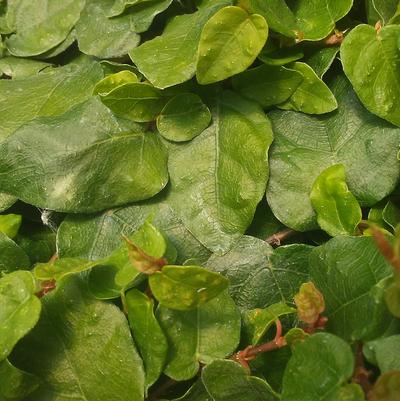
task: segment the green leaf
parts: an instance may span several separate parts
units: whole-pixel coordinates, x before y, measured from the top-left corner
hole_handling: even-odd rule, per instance
[[[44,69],[53,65],[51,64],[40,61],[22,58],[9,56],[0,59],[0,76],[3,74],[8,76],[14,79],[24,78],[35,75]]]
[[[282,401],[308,401],[312,399],[319,399],[329,401],[337,401],[342,387],[350,379],[353,373],[354,365],[354,358],[350,346],[338,337],[328,333],[318,333],[297,344],[293,350],[293,354],[287,366],[283,380],[283,384]]]
[[[20,370],[14,366],[7,360],[0,361],[0,396],[2,401],[21,401],[36,389],[39,385],[39,380],[35,376]]]
[[[232,299],[224,292],[214,299],[196,309],[188,311],[179,311],[160,306],[157,311],[157,317],[167,337],[169,345],[169,351],[165,373],[167,375],[175,380],[187,380],[195,376],[199,368],[199,363],[207,364],[216,359],[228,356],[235,350],[239,342],[240,334],[240,315]]]
[[[231,6],[223,8],[213,15],[205,25],[202,31],[199,45],[196,72],[197,79],[200,84],[204,85],[220,81],[247,69],[254,61],[266,42],[268,35],[268,26],[263,16],[255,14],[250,15],[239,7]]]
[[[349,188],[362,206],[371,206],[375,204],[393,191],[399,178],[399,167],[397,157],[397,151],[400,140],[400,130],[373,116],[362,107],[355,96],[348,81],[342,77],[337,77],[332,85],[333,91],[339,102],[339,110],[326,116],[312,117],[293,112],[273,112],[269,114],[274,128],[275,140],[270,157],[271,174],[267,190],[268,203],[276,217],[287,226],[296,230],[303,231],[317,228],[316,219],[309,197],[314,181],[323,170],[335,164],[344,164]]]
[[[212,100],[213,123],[207,130],[190,142],[170,149],[169,168],[171,185],[170,204],[194,236],[209,249],[216,252],[223,252],[228,250],[250,225],[257,205],[263,196],[268,176],[268,149],[272,141],[272,130],[269,122],[262,110],[257,104],[249,101],[230,91],[225,91]],[[235,133],[235,141],[231,140],[233,129]]]
[[[167,183],[166,152],[158,137],[152,133],[144,133],[142,128],[134,124],[118,119],[95,98],[72,109],[60,117],[39,118],[21,128],[0,145],[0,186],[26,202],[41,207],[59,211],[86,212],[99,211],[114,206],[151,197],[160,191]],[[40,156],[48,154],[45,160]],[[63,175],[58,174],[63,170]]]
[[[353,5],[353,0],[298,0],[295,2],[280,0],[274,0],[266,2],[262,0],[243,0],[242,2],[250,12],[255,12],[264,16],[268,23],[271,29],[286,36],[298,38],[296,40],[304,40],[317,41],[322,39],[329,35],[335,26],[335,22],[341,19],[349,12]]]
[[[392,279],[388,280],[386,288],[385,296],[385,300],[388,308],[391,314],[400,319],[400,279],[397,273]]]
[[[202,373],[202,380],[208,392],[214,401],[272,401],[277,399],[272,394],[269,387],[265,381],[257,377],[250,376],[241,365],[233,361],[225,360],[216,360],[205,367]]]
[[[232,78],[232,84],[235,90],[245,97],[249,99],[257,101],[263,108],[267,108],[273,105],[279,104],[287,100],[297,89],[303,80],[303,76],[300,72],[284,67],[276,66],[262,65],[248,70]]]
[[[381,21],[383,25],[386,25],[396,12],[400,0],[366,0],[366,6],[368,21],[369,24],[374,25],[379,21]]]
[[[365,394],[363,389],[359,384],[353,383],[349,383],[351,384],[347,384],[340,389],[337,396],[338,396],[338,401],[365,401]]]
[[[0,192],[0,212],[6,211],[9,207],[10,208],[17,200],[18,199],[10,195],[3,193]]]
[[[164,306],[172,309],[181,310],[187,310],[199,307],[215,297],[230,285],[228,280],[219,274],[198,266],[178,266],[168,265],[163,267],[161,271],[157,272],[149,277],[149,282],[151,290],[156,299]]]
[[[42,0],[20,0],[11,2],[11,6],[15,8],[15,25],[16,33],[10,36],[6,41],[7,47],[11,54],[22,57],[39,55],[55,47],[65,40],[67,36],[78,20],[81,12],[85,4],[85,0],[66,0],[61,2],[55,1],[49,2]]]
[[[362,210],[357,200],[349,190],[345,180],[345,167],[341,163],[327,168],[318,176],[313,185],[310,196],[311,203],[317,215],[317,221],[320,227],[331,236],[344,235],[352,235],[356,234],[358,226],[362,218]]]
[[[207,260],[210,253],[193,235],[186,227],[162,195],[148,202],[112,210],[108,210],[101,214],[93,215],[69,215],[59,227],[57,239],[57,246],[61,257],[75,257],[92,260],[104,258],[120,246],[121,234],[128,236],[139,229],[149,216],[153,216],[153,224],[163,232],[168,240],[175,246],[178,252],[177,263],[181,263],[190,258],[195,258],[202,262]]]
[[[267,44],[258,56],[258,59],[262,61],[264,64],[272,66],[282,66],[299,60],[304,57],[304,53],[302,49],[298,47],[294,46],[290,47],[279,48],[272,50],[272,51],[268,49],[268,42]]]
[[[108,16],[111,17],[117,16],[121,14],[128,8],[138,4],[141,4],[152,1],[150,0],[112,0],[112,6],[110,11],[109,12]]]
[[[107,15],[109,10],[113,3],[113,0],[86,0],[86,4],[81,14],[79,21],[76,26],[77,37],[79,48],[83,53],[101,58],[117,58],[125,55],[139,44],[140,39],[139,35],[135,33],[131,23],[131,15],[125,15],[110,19]]]
[[[391,25],[383,28],[378,32],[370,25],[359,25],[348,34],[341,47],[341,58],[344,71],[351,82],[357,95],[368,110],[394,124],[400,127],[400,105],[398,101],[400,94],[400,51],[398,45],[398,39],[400,35],[400,26]]]
[[[322,114],[330,112],[337,109],[338,105],[334,95],[327,86],[316,74],[311,67],[304,63],[298,62],[289,65],[288,67],[302,74],[303,80],[291,96],[286,102],[279,105],[278,107],[285,110],[289,110],[300,111],[309,114]]]
[[[175,17],[167,26],[162,35],[146,42],[137,48],[132,50],[129,54],[133,61],[144,76],[156,87],[163,89],[186,81],[192,78],[196,72],[197,51],[203,27],[212,15],[222,7],[231,3],[231,0],[218,0],[213,2],[209,7],[205,7],[194,13]],[[154,54],[157,54],[157,63],[154,63]],[[158,67],[162,64],[162,68]]]
[[[0,303],[2,306],[0,312],[0,361],[4,360],[11,352],[13,348],[37,323],[41,312],[41,301],[35,296],[36,288],[36,284],[34,278],[30,272],[26,271],[17,271],[4,276],[0,280]]]
[[[146,122],[155,120],[162,110],[168,99],[164,97],[161,91],[146,83],[129,83],[118,86],[106,94],[100,96],[101,101],[115,114],[123,118],[139,122]]]
[[[335,46],[329,47],[323,48],[314,52],[311,56],[306,59],[306,63],[312,68],[318,77],[322,79],[325,74],[329,69],[333,63],[341,47]]]
[[[8,236],[9,238],[14,239],[17,235],[21,225],[22,221],[22,216],[20,215],[12,214],[8,214],[6,215],[0,215],[0,232],[1,232]]]
[[[388,201],[382,212],[382,216],[386,224],[387,223],[394,231],[399,223],[400,225],[400,210],[392,201]]]
[[[171,141],[177,142],[181,142],[190,140],[197,136],[207,128],[211,121],[211,114],[207,106],[202,101],[200,97],[194,94],[188,93],[184,93],[176,96],[169,100],[157,118],[157,129],[163,137]]]
[[[48,69],[39,74],[16,80],[0,80],[0,141],[1,141],[24,124],[30,121],[36,117],[62,114],[73,106],[86,100],[90,97],[94,86],[103,76],[102,70],[98,63],[83,57],[79,62],[70,64],[64,67]]]
[[[162,372],[166,361],[168,346],[166,338],[159,324],[154,315],[154,302],[145,295],[136,289],[132,289],[125,294],[125,304],[127,309],[129,322],[136,343],[143,360],[146,374],[145,387],[147,389],[156,381]]]
[[[245,312],[243,316],[243,334],[245,338],[245,343],[251,345],[257,345],[267,332],[281,316],[297,313],[295,309],[282,302],[273,304],[264,309],[253,309]]]
[[[363,348],[364,354],[370,363],[377,365],[382,373],[385,373],[391,371],[396,370],[400,371],[400,361],[398,357],[400,350],[400,335],[393,335],[393,336],[382,338],[366,343]]]
[[[174,401],[213,401],[208,393],[205,388],[203,384],[201,379],[198,379],[192,387],[181,397],[173,400]]]
[[[275,250],[264,241],[251,237],[243,236],[231,250],[222,256],[217,254],[212,255],[206,264],[207,267],[223,275],[229,279],[230,283],[229,291],[236,304],[241,308],[245,309],[264,308],[272,304],[280,302],[289,303],[297,292],[301,284],[308,280],[308,260],[312,247],[301,244],[297,244],[279,247]]]
[[[128,83],[138,83],[138,78],[136,74],[131,71],[127,70],[123,70],[109,75],[108,75],[103,79],[99,82],[98,82],[94,88],[93,93],[96,95],[104,96],[108,94],[113,90],[118,87]]]
[[[400,395],[400,371],[394,371],[392,372],[388,372],[379,377],[372,390],[370,394],[370,401],[395,401],[399,399]]]
[[[391,318],[387,310],[384,299],[386,285],[384,280],[392,275],[392,268],[380,253],[371,237],[336,237],[321,246],[314,249],[310,256],[310,273],[311,279],[315,285],[324,296],[326,307],[325,315],[328,319],[327,330],[350,341],[361,340],[369,340],[383,334],[390,322]]]
[[[120,401],[144,401],[144,374],[142,362],[134,346],[125,317],[119,309],[113,305],[94,300],[87,295],[84,283],[76,277],[70,277],[55,290],[43,298],[43,314],[37,326],[14,350],[12,361],[19,367],[38,376],[43,384],[23,401],[54,401],[78,398],[90,401],[111,401],[117,393]]]
[[[15,270],[22,269],[28,269],[31,264],[29,259],[27,255],[24,250],[5,234],[0,232],[0,272],[11,272]]]

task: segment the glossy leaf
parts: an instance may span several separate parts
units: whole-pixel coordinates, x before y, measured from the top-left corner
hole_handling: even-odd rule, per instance
[[[161,305],[172,309],[181,310],[189,310],[201,306],[217,296],[221,292],[228,287],[229,283],[227,279],[216,273],[198,266],[164,266],[161,271],[157,272],[149,277],[149,282],[152,293]]]
[[[41,301],[35,296],[36,288],[36,283],[31,273],[27,271],[13,272],[0,278],[0,303],[2,306],[0,312],[0,362],[8,357],[16,343],[28,333],[37,324],[41,310]]]
[[[60,211],[87,212],[103,210],[109,207],[147,198],[156,194],[166,185],[168,178],[166,167],[166,152],[156,134],[144,133],[142,128],[128,122],[116,119],[99,101],[93,99],[72,109],[62,116],[37,119],[21,128],[0,145],[0,186],[21,199],[37,206]],[[45,160],[39,158],[43,153],[47,153],[50,147],[52,151]],[[59,171],[65,172],[60,177]]]
[[[187,93],[178,95],[169,100],[157,118],[157,129],[163,137],[171,141],[177,142],[181,142],[190,140],[197,136],[207,128],[211,121],[211,114],[208,108],[197,95]]]
[[[366,25],[359,25],[349,33],[341,47],[341,58],[344,71],[351,82],[358,96],[364,105],[369,111],[386,120],[400,127],[400,105],[397,100],[400,95],[400,51],[398,45],[398,40],[400,33],[400,26],[386,26],[377,32],[372,26]]]
[[[27,255],[24,250],[5,234],[0,232],[0,272],[11,272],[15,270],[22,269],[28,269],[30,266],[30,261]]]
[[[117,16],[121,14],[128,8],[138,4],[142,4],[150,1],[152,0],[113,0],[112,3],[113,3],[111,9],[109,13],[109,17],[112,17]]]
[[[246,401],[251,399],[253,401],[272,401],[277,399],[272,394],[266,382],[258,377],[248,375],[244,368],[234,361],[224,360],[216,360],[204,368],[202,375],[202,380],[208,392],[214,401]]]
[[[113,90],[118,87],[128,83],[138,83],[138,78],[135,73],[128,70],[123,70],[109,75],[108,75],[103,79],[97,83],[94,89],[93,93],[96,95],[105,96]]]
[[[348,81],[342,77],[337,77],[332,86],[333,91],[340,104],[337,112],[322,117],[312,117],[293,112],[273,112],[269,114],[274,128],[275,140],[270,157],[271,174],[267,190],[268,203],[276,217],[286,225],[297,230],[304,231],[316,228],[316,217],[309,198],[313,183],[320,173],[328,167],[339,163],[345,166],[347,183],[351,192],[362,206],[373,205],[393,191],[399,176],[397,149],[400,139],[400,130],[373,116],[364,109],[355,96]]]
[[[323,399],[327,401],[336,401],[341,391],[342,386],[346,384],[353,374],[354,364],[354,358],[350,346],[340,338],[328,333],[318,333],[297,344],[293,349],[293,354],[287,366],[283,380],[283,386],[282,401],[308,401],[311,399]]]
[[[312,247],[300,244],[279,247],[275,250],[263,241],[252,237],[244,236],[230,251],[223,255],[213,254],[207,262],[207,267],[223,275],[229,279],[230,283],[229,291],[236,304],[241,308],[245,309],[264,308],[272,304],[280,302],[290,303],[302,283],[308,281],[308,260]]]
[[[146,389],[152,385],[158,378],[162,372],[167,356],[168,346],[166,338],[159,324],[154,315],[154,302],[145,295],[136,289],[132,289],[125,294],[125,304],[127,309],[129,322],[136,343],[143,359],[146,376],[145,385]]]
[[[309,114],[322,114],[330,112],[337,109],[338,105],[334,95],[327,86],[316,74],[311,67],[304,63],[298,62],[289,65],[288,67],[302,74],[303,80],[291,96],[286,102],[279,105],[280,109],[299,111]]]
[[[289,68],[276,66],[264,65],[248,70],[232,78],[233,88],[246,98],[257,101],[264,109],[274,105],[282,103],[288,99],[297,89],[303,80],[303,75],[299,72]]]
[[[306,63],[312,68],[318,77],[322,79],[325,74],[330,68],[339,52],[340,47],[335,46],[323,48],[314,52],[311,56],[306,59]]]
[[[312,281],[325,298],[326,310],[324,314],[328,319],[327,330],[350,341],[359,340],[367,340],[375,338],[383,333],[389,324],[391,319],[386,307],[384,299],[385,291],[385,285],[384,280],[392,275],[392,269],[374,245],[374,240],[370,237],[336,237],[321,246],[314,249],[310,256],[310,275]],[[335,289],[333,297],[331,291]]]
[[[22,400],[36,389],[39,385],[39,380],[35,376],[20,370],[14,366],[7,360],[0,361],[0,396],[2,401],[18,401]]]
[[[162,35],[146,42],[129,53],[132,59],[140,71],[154,86],[163,89],[186,81],[192,78],[196,72],[196,67],[197,51],[200,39],[200,35],[205,24],[213,14],[225,5],[230,5],[230,0],[213,1],[209,7],[205,7],[194,13],[175,17],[168,25]],[[154,63],[154,54],[157,54],[157,64]],[[164,67],[158,68],[159,64]]]
[[[263,16],[255,14],[250,15],[240,7],[232,6],[223,8],[213,15],[205,25],[202,31],[199,44],[196,74],[198,82],[203,85],[220,81],[243,71],[251,65],[254,61],[266,42],[268,35],[268,26]]]
[[[94,85],[104,76],[99,64],[84,57],[78,62],[60,68],[48,69],[37,75],[17,80],[0,80],[0,137],[1,141],[21,126],[36,117],[62,114],[73,106],[86,100],[90,97]]]
[[[345,167],[341,164],[337,164],[329,167],[318,176],[313,185],[310,196],[311,203],[317,215],[317,222],[322,229],[332,236],[341,235],[353,235],[357,232],[357,228],[362,218],[362,210],[357,200],[349,190],[345,180]]]
[[[395,370],[400,371],[400,362],[398,357],[397,357],[400,351],[400,335],[395,335],[387,337],[376,339],[376,340],[369,342],[364,345],[364,354],[369,361],[371,363],[378,366],[381,372],[384,373]]]
[[[212,251],[221,252],[227,251],[250,225],[257,205],[263,196],[268,175],[268,149],[272,141],[272,129],[261,108],[256,104],[246,100],[232,92],[224,92],[213,99],[213,124],[199,136],[190,142],[171,149],[169,160],[169,169],[171,186],[170,205],[178,214],[186,226],[200,242]],[[235,133],[235,141],[232,140],[232,129]]]
[[[245,312],[243,316],[243,324],[244,336],[248,345],[256,345],[264,336],[267,332],[281,316],[292,314],[297,310],[282,302],[279,303],[273,304],[264,309],[254,309]]]
[[[216,359],[228,356],[234,351],[238,344],[240,335],[240,315],[233,301],[225,292],[198,308],[188,311],[177,311],[160,306],[157,311],[157,317],[167,337],[169,347],[169,351],[165,373],[167,375],[175,380],[187,380],[195,376],[199,368],[199,363],[209,363]]]
[[[117,395],[121,401],[144,401],[144,376],[143,365],[131,339],[127,322],[121,311],[113,305],[94,300],[85,293],[85,285],[77,277],[71,277],[62,283],[56,291],[49,294],[43,298],[44,312],[37,326],[18,346],[14,351],[12,360],[18,366],[38,376],[42,385],[23,401],[55,401],[79,397],[91,401],[108,401]]]
[[[113,3],[113,0],[86,0],[86,4],[81,14],[78,24],[76,25],[77,37],[79,48],[83,53],[101,58],[116,58],[125,55],[139,44],[140,38],[132,28],[131,17],[128,15],[109,19],[107,15],[109,10]]]
[[[20,0],[11,2],[11,7],[15,7],[15,23],[16,33],[10,36],[6,41],[8,49],[12,55],[23,57],[39,55],[59,45],[67,36],[75,24],[78,20],[85,3],[85,0],[67,0],[60,2],[56,1],[36,0]]]
[[[369,24],[374,25],[379,21],[380,21],[385,25],[390,22],[390,19],[395,15],[396,11],[399,1],[397,0],[366,0],[366,6],[368,21]]]
[[[0,232],[1,232],[8,236],[9,238],[14,239],[18,233],[19,230],[22,222],[22,216],[20,215],[12,214],[8,214],[6,215],[0,215]]]

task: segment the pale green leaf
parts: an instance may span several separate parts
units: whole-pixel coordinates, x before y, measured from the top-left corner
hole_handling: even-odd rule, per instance
[[[20,269],[28,269],[30,266],[30,261],[27,255],[24,250],[5,234],[0,232],[0,272],[9,272]]]
[[[108,74],[105,78],[98,82],[94,88],[93,92],[95,95],[99,95],[104,96],[111,92],[114,89],[125,84],[130,83],[138,83],[138,78],[135,73],[128,70],[123,70],[109,75]]]
[[[27,77],[38,74],[42,70],[48,67],[52,66],[52,64],[40,61],[23,58],[9,56],[0,59],[0,76],[3,74],[14,79]]]
[[[22,221],[22,216],[20,215],[12,214],[8,214],[6,215],[0,215],[0,232],[1,232],[8,236],[9,238],[14,239],[17,235],[21,225]]]

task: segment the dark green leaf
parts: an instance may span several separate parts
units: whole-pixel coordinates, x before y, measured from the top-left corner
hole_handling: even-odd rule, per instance
[[[400,361],[398,357],[400,350],[400,335],[393,335],[393,336],[382,338],[369,342],[364,345],[364,353],[369,362],[378,366],[382,373],[391,371],[396,370],[400,371]]]
[[[28,269],[30,266],[30,261],[27,255],[23,249],[19,246],[11,239],[3,233],[0,233],[0,272],[10,272],[19,269]]]

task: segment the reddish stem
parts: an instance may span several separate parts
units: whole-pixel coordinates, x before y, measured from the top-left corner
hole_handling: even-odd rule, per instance
[[[323,316],[319,316],[318,320],[314,323],[309,325],[305,328],[304,329],[305,332],[311,335],[312,334],[319,330],[324,330],[327,322],[328,322],[328,318]]]
[[[283,241],[292,236],[296,234],[297,232],[293,230],[288,228],[281,231],[272,235],[265,239],[265,242],[272,246],[280,246],[282,242]]]
[[[363,356],[362,347],[362,343],[358,343],[357,345],[355,359],[356,364],[354,372],[352,381],[360,385],[365,393],[367,400],[373,387],[370,381],[371,372],[366,369]]]
[[[397,256],[394,250],[392,245],[386,237],[384,233],[376,227],[372,227],[373,236],[378,248],[387,261],[391,264],[398,273],[400,273],[400,260]]]

